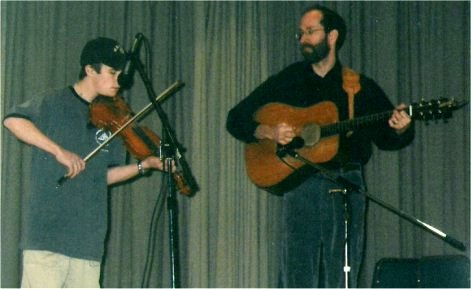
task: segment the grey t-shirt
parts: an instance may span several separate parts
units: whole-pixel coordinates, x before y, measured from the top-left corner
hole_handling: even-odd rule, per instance
[[[33,147],[31,185],[32,191],[28,194],[24,204],[24,222],[21,249],[49,250],[72,257],[100,261],[104,252],[104,242],[107,230],[108,198],[108,190],[106,180],[107,167],[124,164],[125,158],[125,152],[120,140],[114,139],[94,156],[87,161],[85,170],[76,177],[68,180],[61,186],[57,187],[57,180],[66,173],[65,167],[59,164],[53,156]],[[12,108],[7,114],[5,118],[12,116],[21,117],[31,120],[44,134],[64,148],[84,158],[111,134],[97,129],[89,123],[88,108],[89,104],[77,95],[71,86],[66,88],[34,99]]]

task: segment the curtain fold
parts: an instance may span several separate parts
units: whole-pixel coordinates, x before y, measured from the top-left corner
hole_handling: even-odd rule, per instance
[[[292,1],[257,2],[241,1],[155,1],[45,2],[2,1],[1,103],[2,117],[8,108],[51,88],[72,84],[78,77],[80,52],[85,42],[98,36],[115,38],[129,49],[136,33],[142,32],[150,42],[141,49],[141,56],[148,66],[157,95],[178,79],[186,84],[181,90],[161,103],[185,151],[184,155],[201,189],[192,197],[178,196],[178,210],[181,276],[182,287],[276,287],[278,283],[280,198],[254,187],[245,173],[244,145],[230,136],[224,128],[228,110],[269,76],[301,58],[294,35],[302,10],[313,3]],[[469,257],[470,234],[469,105],[456,111],[448,121],[416,122],[416,139],[412,145],[398,152],[376,151],[365,169],[369,193],[451,235],[466,245],[466,252],[460,252],[440,239],[372,202],[369,203],[366,250],[360,285],[370,288],[375,262],[384,257],[417,257],[433,255],[463,254]],[[375,79],[395,103],[411,103],[443,97],[469,101],[469,2],[388,1],[384,2],[324,2],[344,16],[349,29],[346,42],[340,53],[342,63]],[[106,287],[141,287],[150,244],[153,251],[150,266],[149,287],[171,287],[170,276],[168,220],[166,208],[166,184],[160,173],[154,172],[151,176],[110,188],[110,227],[101,283]],[[1,233],[1,287],[19,287],[21,257],[18,248],[21,230],[22,200],[27,195],[31,148],[23,145],[2,128]],[[135,113],[149,103],[145,88],[136,73],[133,88],[122,93]],[[158,115],[152,111],[140,122],[160,135],[162,129]]]

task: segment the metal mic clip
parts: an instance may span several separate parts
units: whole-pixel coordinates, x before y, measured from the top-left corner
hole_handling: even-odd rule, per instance
[[[305,143],[302,137],[295,137],[291,142],[285,145],[281,145],[277,144],[276,155],[280,158],[282,158],[289,154],[291,155],[294,149],[298,149],[303,147]]]

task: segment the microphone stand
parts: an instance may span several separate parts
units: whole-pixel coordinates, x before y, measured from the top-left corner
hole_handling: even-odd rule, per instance
[[[352,192],[356,192],[362,194],[367,198],[397,215],[422,228],[434,234],[452,246],[462,251],[467,250],[464,244],[456,239],[448,235],[436,228],[396,208],[377,198],[363,190],[357,185],[342,176],[337,176],[320,165],[314,163],[298,154],[294,149],[285,146],[278,149],[277,155],[281,158],[286,155],[288,155],[308,165],[331,180],[344,187],[342,188],[344,189],[328,191],[332,193],[337,192],[341,192],[344,194],[345,210],[344,216],[345,230],[345,263],[344,267],[345,277],[345,288],[348,288],[348,274],[350,270],[350,266],[348,264],[348,232],[347,228],[349,217],[349,209],[347,199],[347,193]]]
[[[162,130],[163,130],[161,146],[161,157],[164,161],[164,166],[168,179],[167,183],[168,185],[167,206],[169,221],[169,233],[171,273],[171,280],[172,288],[181,288],[180,275],[179,248],[178,227],[178,202],[177,202],[175,185],[171,175],[173,163],[177,155],[182,170],[182,175],[189,187],[195,192],[198,190],[198,186],[192,174],[188,164],[180,152],[185,152],[182,146],[177,140],[175,133],[170,124],[167,115],[161,107],[159,103],[155,101],[155,93],[151,83],[147,76],[144,66],[138,57],[130,59],[139,73],[147,90],[149,98],[153,105],[162,123]],[[174,85],[181,88],[184,83],[178,82]]]

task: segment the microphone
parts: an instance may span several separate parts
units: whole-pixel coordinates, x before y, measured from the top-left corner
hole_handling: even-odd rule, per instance
[[[300,137],[294,137],[292,141],[289,143],[285,145],[281,145],[277,144],[276,153],[276,154],[279,158],[283,158],[284,157],[291,152],[296,149],[302,148],[305,144],[305,141]]]
[[[140,47],[145,36],[141,33],[137,33],[131,48],[130,52],[126,54],[127,60],[122,72],[119,77],[118,81],[122,89],[129,89],[133,84],[133,79],[135,68],[134,62],[139,58]]]

